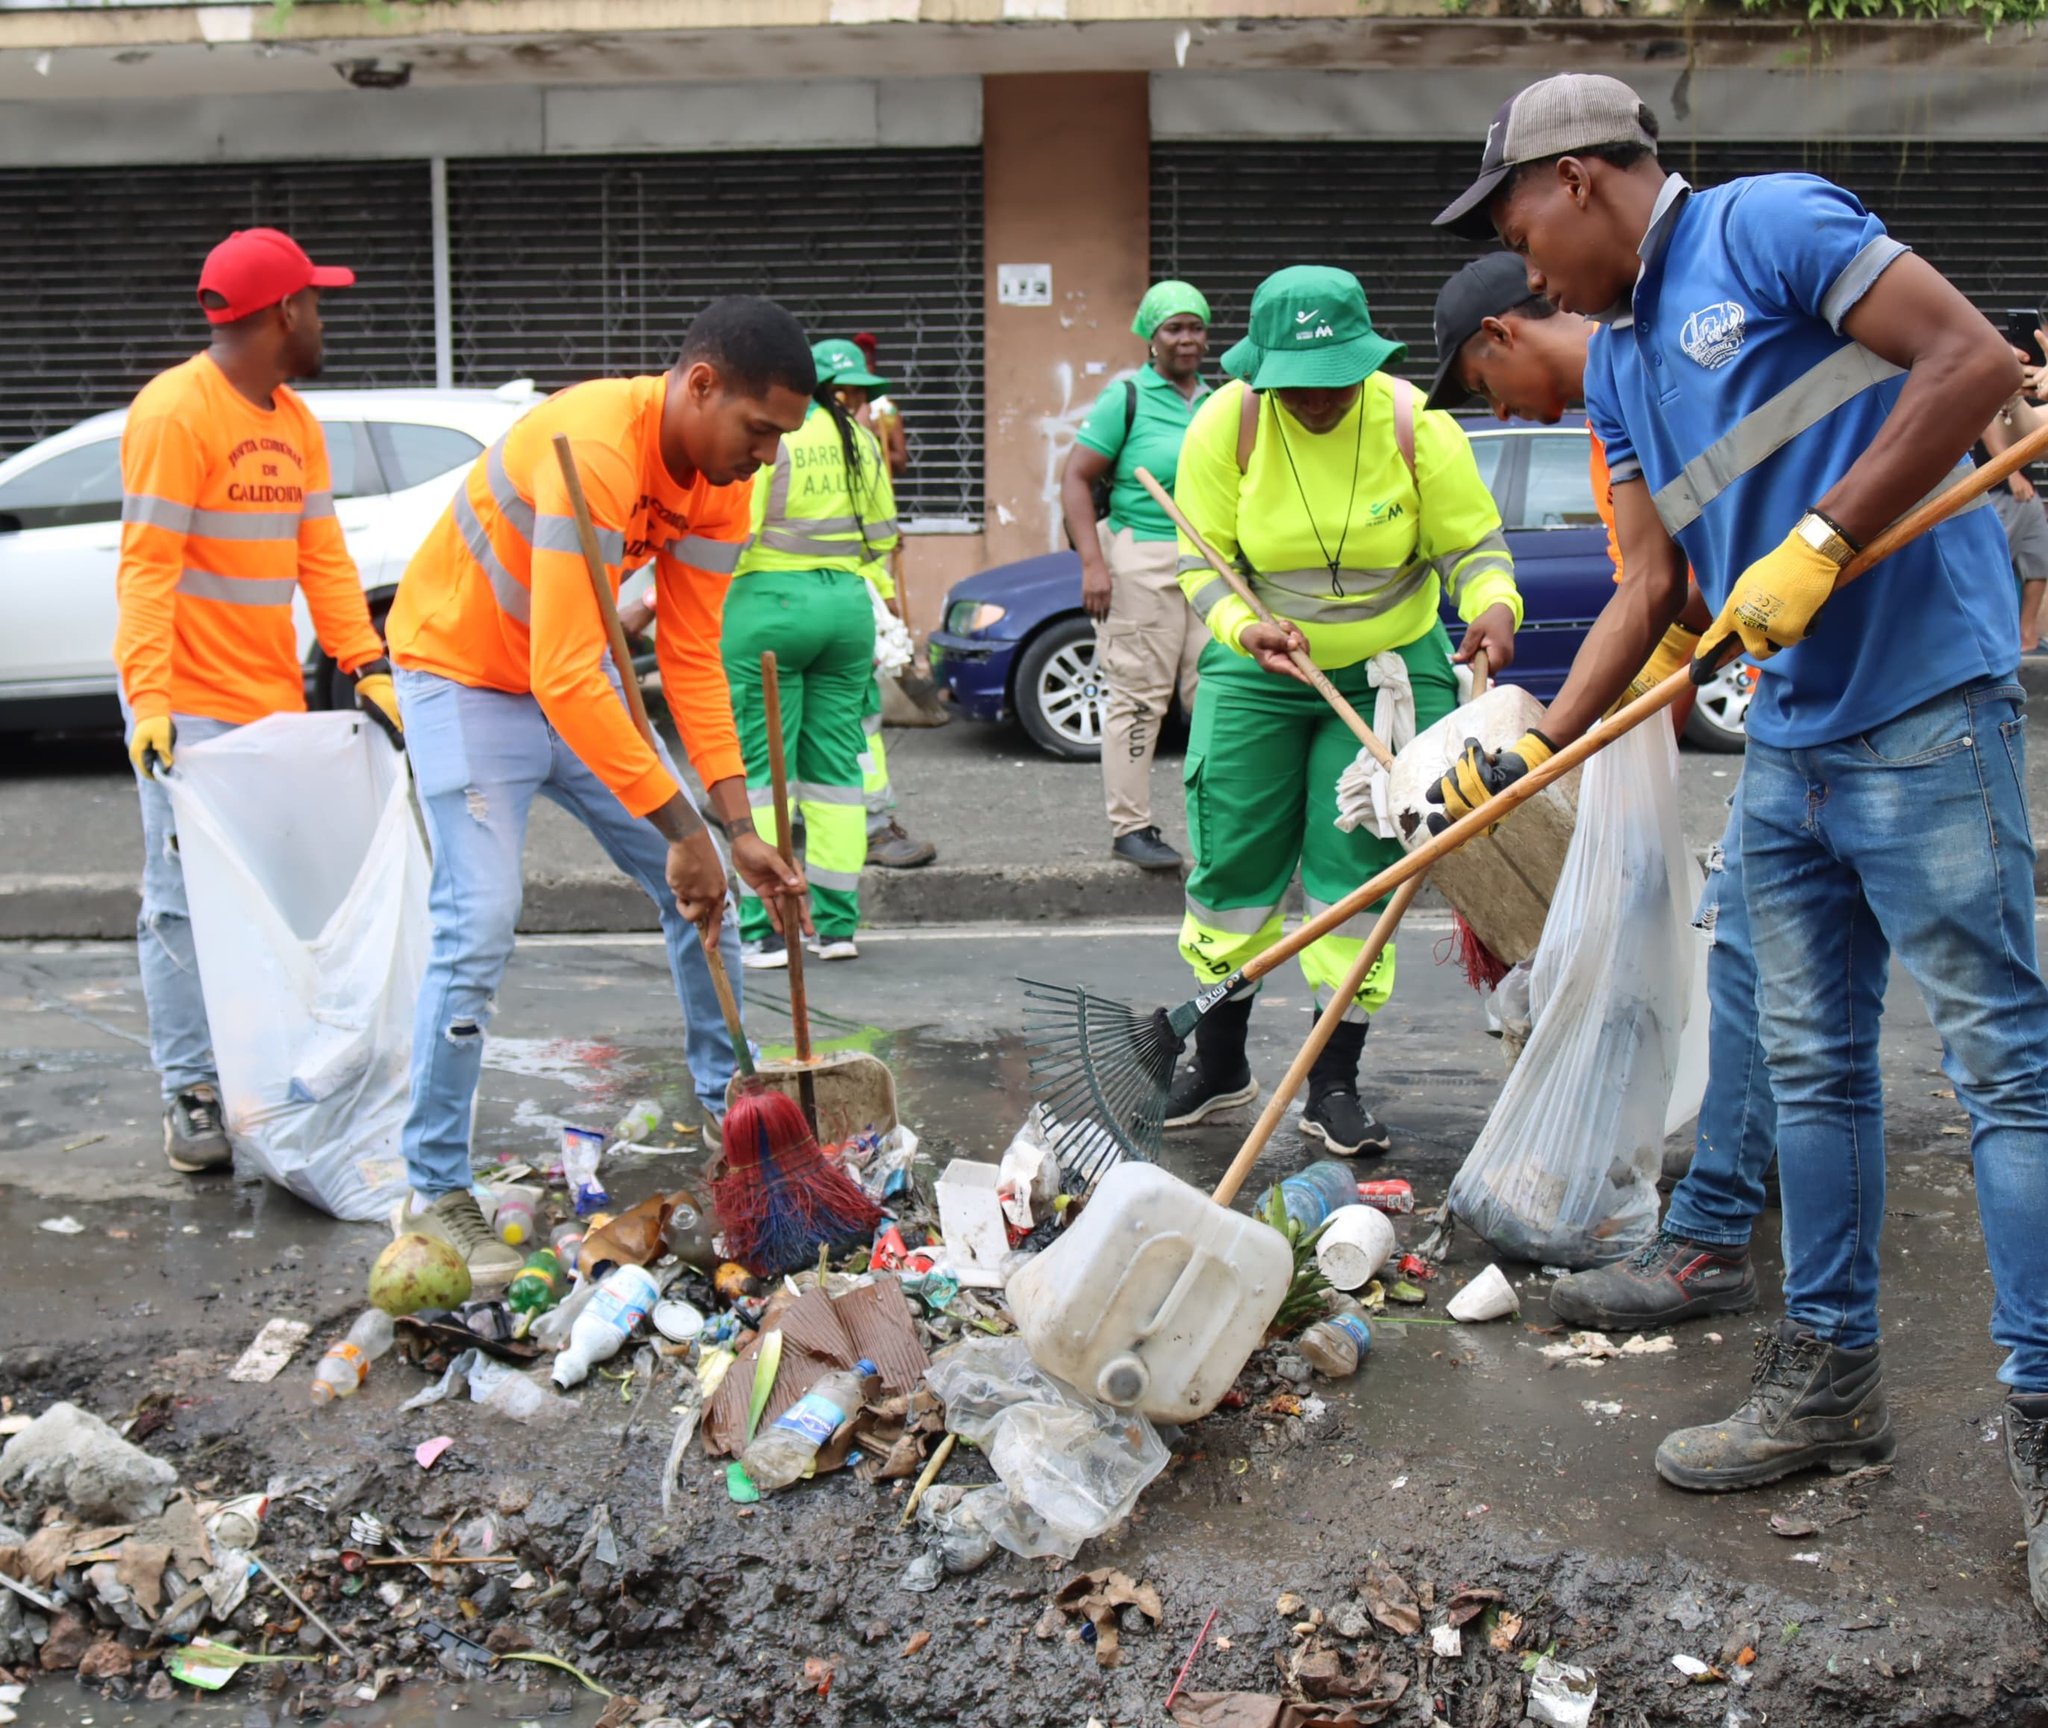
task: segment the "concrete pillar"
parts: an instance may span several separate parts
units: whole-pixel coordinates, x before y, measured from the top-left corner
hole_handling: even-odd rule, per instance
[[[1064,547],[1056,497],[1057,475],[1078,424],[1113,375],[1142,363],[1145,353],[1128,326],[1149,279],[1149,87],[1144,73],[989,76],[984,85],[988,562],[999,563]],[[1042,308],[998,304],[997,277],[1005,264],[1050,264],[1051,304]]]

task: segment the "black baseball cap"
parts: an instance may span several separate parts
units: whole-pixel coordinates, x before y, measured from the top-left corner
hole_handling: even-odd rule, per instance
[[[1518,255],[1501,250],[1464,265],[1441,289],[1434,304],[1433,327],[1439,357],[1426,405],[1430,410],[1461,407],[1473,399],[1454,374],[1458,352],[1488,317],[1500,317],[1534,298],[1528,283],[1526,267]]]
[[[1447,226],[1465,238],[1486,241],[1495,237],[1488,208],[1493,197],[1515,167],[1603,146],[1639,144],[1655,154],[1658,143],[1644,122],[1645,109],[1637,92],[1620,80],[1598,74],[1561,74],[1528,86],[1500,107],[1487,133],[1479,176],[1465,192],[1434,219],[1434,226]]]

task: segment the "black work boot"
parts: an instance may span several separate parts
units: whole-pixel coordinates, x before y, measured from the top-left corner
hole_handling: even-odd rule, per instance
[[[1852,1351],[1829,1344],[1788,1318],[1757,1344],[1750,1398],[1726,1421],[1677,1431],[1665,1437],[1654,1458],[1659,1475],[1676,1487],[1701,1491],[1724,1491],[1763,1484],[1802,1469],[1823,1466],[1837,1474],[1889,1461],[1897,1449],[1883,1390],[1879,1345]]]
[[[1709,1315],[1749,1311],[1758,1304],[1757,1284],[1747,1247],[1730,1247],[1695,1242],[1661,1229],[1651,1242],[1623,1261],[1557,1279],[1548,1298],[1554,1315],[1572,1325],[1602,1329],[1641,1329]]]
[[[2008,1398],[2005,1414],[2005,1436],[2009,1473],[2022,1502],[2026,1534],[2028,1579],[2036,1612],[2048,1619],[2048,1394],[2015,1394]]]
[[[1346,1157],[1386,1154],[1390,1149],[1390,1134],[1362,1104],[1358,1092],[1358,1072],[1368,1025],[1367,1021],[1341,1021],[1308,1074],[1308,1097],[1298,1129],[1303,1138],[1321,1142],[1330,1153]]]
[[[1194,1060],[1174,1078],[1163,1125],[1167,1130],[1192,1127],[1213,1113],[1251,1102],[1260,1090],[1250,1072],[1246,1052],[1248,1024],[1255,996],[1250,994],[1218,1003],[1196,1024]]]

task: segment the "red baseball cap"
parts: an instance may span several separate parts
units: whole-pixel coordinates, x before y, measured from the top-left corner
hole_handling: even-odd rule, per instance
[[[317,266],[297,243],[278,229],[254,228],[234,232],[209,252],[199,277],[198,292],[219,294],[227,304],[217,308],[201,304],[208,320],[214,324],[229,323],[276,304],[307,287],[346,287],[355,284],[355,272],[346,266]]]

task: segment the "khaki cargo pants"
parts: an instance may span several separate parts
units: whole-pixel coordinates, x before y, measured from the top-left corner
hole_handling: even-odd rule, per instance
[[[1105,531],[1101,543],[1113,583],[1110,615],[1098,625],[1098,669],[1107,684],[1101,756],[1106,805],[1113,838],[1152,826],[1150,773],[1160,728],[1177,688],[1189,715],[1194,707],[1197,661],[1210,637],[1177,583],[1178,549],[1175,541],[1139,541],[1129,529]]]

